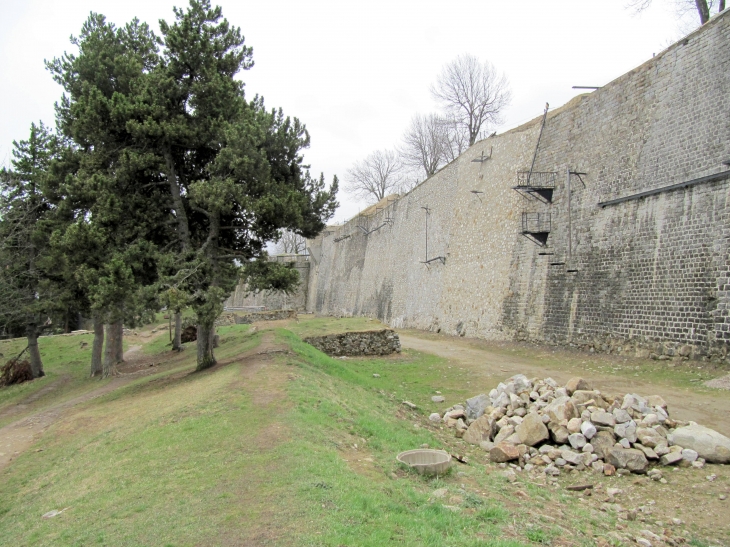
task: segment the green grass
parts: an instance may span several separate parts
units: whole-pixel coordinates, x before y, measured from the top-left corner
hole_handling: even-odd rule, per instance
[[[301,338],[350,331],[380,330],[386,328],[379,320],[365,317],[353,317],[340,319],[333,317],[320,317],[302,314],[297,322],[292,321],[288,323],[286,328],[290,330]]]
[[[90,362],[91,346],[93,335],[40,337],[38,342],[44,366],[45,377],[26,383],[0,388],[0,412],[7,409],[47,387],[54,384],[54,400],[73,396],[100,385],[98,379],[92,381],[88,378]],[[10,358],[18,355],[27,346],[24,338],[0,342],[0,351],[4,356],[0,360],[3,364]],[[8,416],[0,417],[0,427],[5,425],[22,417],[23,413],[16,413]]]
[[[447,389],[457,398],[467,394],[462,381],[449,375],[446,360],[416,352],[378,359],[333,359],[301,341],[297,333],[336,328],[334,321],[314,319],[289,324],[292,330],[261,331],[244,324],[221,328],[217,359],[229,364],[196,374],[194,345],[180,355],[151,339],[144,350],[174,363],[158,374],[141,378],[84,405],[49,429],[33,450],[19,456],[0,475],[0,544],[24,546],[108,545],[113,546],[162,545],[178,546],[258,544],[337,547],[342,546],[514,547],[531,544],[550,544],[560,533],[541,517],[537,501],[567,522],[586,511],[578,500],[552,488],[533,484],[521,477],[512,485],[498,468],[484,465],[484,457],[475,452],[469,465],[458,464],[449,474],[434,479],[421,476],[395,462],[398,452],[423,445],[453,451],[454,435],[428,426],[426,416],[432,411],[430,397],[436,388]],[[573,545],[590,545],[596,528],[612,525],[614,516],[601,513],[582,529],[570,531]],[[265,340],[288,352],[259,355],[256,348]],[[69,508],[54,519],[39,518],[49,510]],[[78,357],[78,349],[68,344],[58,352]],[[519,488],[533,498],[525,503],[513,494]],[[419,405],[414,412],[400,403],[405,397]],[[361,329],[363,321],[345,320],[344,326]],[[446,489],[443,498],[433,492]]]

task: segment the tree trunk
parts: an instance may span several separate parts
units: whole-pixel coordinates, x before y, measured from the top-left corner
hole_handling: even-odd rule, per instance
[[[117,364],[124,361],[123,354],[124,353],[123,346],[123,322],[121,321],[116,322],[118,323],[114,323],[114,327],[117,331],[115,351],[116,352],[115,357]]]
[[[104,325],[106,342],[104,349],[104,356],[102,377],[105,378],[116,374],[116,368],[118,352],[118,346],[120,346],[122,342],[120,334],[121,334],[115,323],[109,324]]]
[[[174,315],[175,322],[173,343],[172,344],[172,349],[178,351],[182,351],[181,333],[182,335],[182,316],[181,312],[176,312]]]
[[[183,252],[190,250],[190,235],[187,216],[180,189],[180,184],[175,167],[175,162],[171,150],[167,149],[164,154],[167,168],[167,177],[175,212],[175,216],[178,222],[178,237],[181,243]]]
[[[719,5],[718,12],[721,12],[725,10],[726,5],[726,1],[724,0],[720,0]]]
[[[214,355],[214,344],[215,330],[214,321],[205,325],[199,318],[197,332],[197,370],[200,371],[214,366],[216,362]]]
[[[93,377],[102,375],[103,369],[102,357],[103,355],[104,333],[104,325],[100,315],[95,315],[93,319],[94,331],[94,336],[92,348],[91,367],[90,376]]]
[[[708,5],[707,0],[694,0],[701,20],[701,24],[705,24],[710,18],[709,9]]]
[[[38,334],[35,326],[27,328],[27,335],[28,349],[32,373],[34,378],[39,378],[45,376],[41,357],[38,346]]]

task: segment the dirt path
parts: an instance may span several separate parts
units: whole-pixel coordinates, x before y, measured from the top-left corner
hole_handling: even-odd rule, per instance
[[[98,397],[116,389],[131,381],[131,378],[115,377],[108,384],[77,397],[56,405],[6,426],[0,429],[0,471],[9,464],[16,456],[28,449],[39,436],[50,426],[66,415],[72,408],[80,404]]]
[[[123,375],[114,378],[107,384],[76,397],[45,409],[8,425],[0,429],[0,471],[4,468],[16,457],[29,448],[40,435],[50,426],[67,415],[76,406],[99,397],[123,386],[132,381],[131,375]],[[30,404],[58,388],[62,384],[69,381],[69,377],[64,376],[7,410],[5,415],[10,415],[21,411]],[[129,348],[124,354],[124,360],[134,363],[142,347],[137,345]]]
[[[474,395],[490,389],[511,375],[522,373],[530,377],[551,377],[562,384],[574,376],[581,376],[592,382],[594,387],[606,393],[621,393],[632,392],[645,395],[659,394],[667,401],[672,417],[684,420],[692,420],[730,436],[730,393],[703,393],[637,378],[630,378],[587,371],[580,366],[587,356],[565,355],[563,368],[546,367],[539,362],[541,350],[536,349],[534,359],[509,354],[509,350],[492,350],[487,342],[448,337],[420,336],[417,332],[409,331],[398,334],[403,347],[434,354],[452,361],[473,375]]]

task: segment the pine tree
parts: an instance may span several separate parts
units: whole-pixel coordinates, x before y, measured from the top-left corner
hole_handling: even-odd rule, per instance
[[[53,208],[44,194],[44,186],[49,173],[49,165],[54,154],[55,140],[43,123],[31,125],[30,136],[27,141],[14,142],[12,169],[0,170],[0,318],[5,331],[12,334],[26,336],[31,366],[34,378],[45,376],[37,340],[54,309],[54,294],[58,289],[51,281],[48,274],[48,263],[50,232],[52,225]]]
[[[71,40],[78,49],[78,54],[66,54],[48,64],[55,80],[64,87],[65,93],[57,108],[58,125],[64,136],[74,142],[77,165],[58,191],[64,198],[64,207],[73,209],[74,222],[59,239],[70,264],[75,266],[77,282],[84,287],[95,323],[95,340],[91,371],[94,376],[99,370],[99,338],[104,335],[99,323],[107,323],[102,376],[113,375],[115,366],[121,359],[122,321],[133,322],[151,304],[144,291],[156,282],[156,253],[167,241],[166,221],[170,214],[159,173],[159,157],[137,146],[128,125],[138,111],[138,89],[157,63],[157,39],[147,26],[135,19],[123,28],[117,28],[101,15],[92,13],[83,26],[80,36]]]

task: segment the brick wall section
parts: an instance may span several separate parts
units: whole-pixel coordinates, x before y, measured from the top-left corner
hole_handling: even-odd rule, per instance
[[[392,224],[366,236],[357,226],[358,218],[309,243],[317,258],[310,273],[308,309],[325,314],[375,316],[395,327],[415,327],[490,339],[533,339],[581,345],[603,351],[716,354],[724,357],[730,340],[730,280],[728,196],[730,179],[707,183],[601,208],[597,203],[721,172],[730,153],[730,15],[727,11],[654,58],[598,90],[549,112],[534,170],[558,173],[553,203],[548,205],[520,197],[514,190],[517,171],[529,169],[542,117],[504,134],[477,143],[462,156],[379,214],[392,218]],[[552,228],[546,249],[520,235],[520,218],[523,211],[552,213]],[[425,206],[429,206],[429,257],[444,256],[447,262],[425,265]],[[569,201],[566,170],[585,172],[586,189],[574,175]],[[483,163],[471,161],[491,152],[492,158]],[[568,241],[569,211],[572,239]]]

